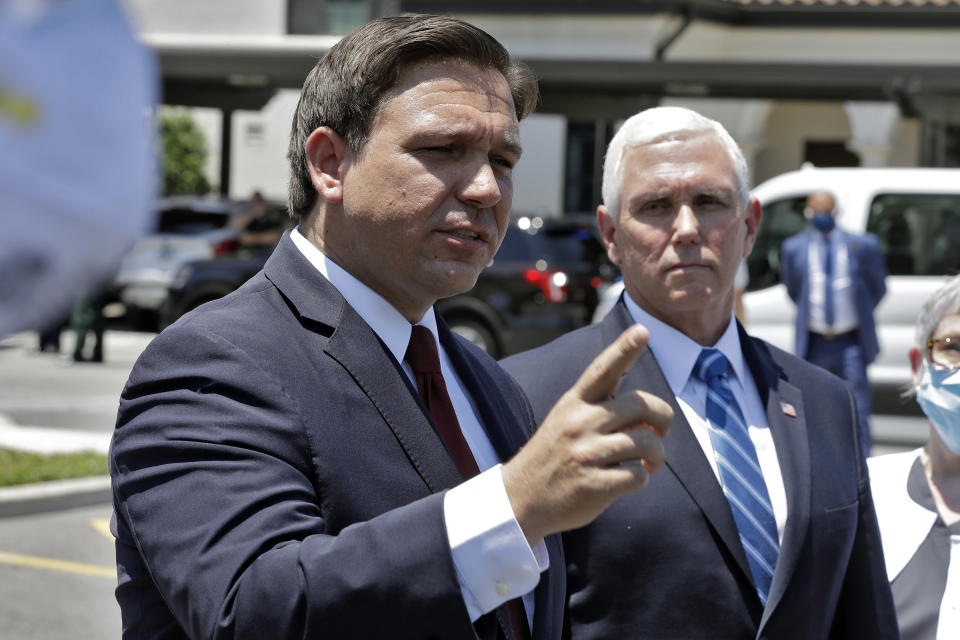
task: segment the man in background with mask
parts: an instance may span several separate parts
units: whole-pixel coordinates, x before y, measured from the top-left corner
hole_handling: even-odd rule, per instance
[[[809,196],[804,214],[814,228],[787,238],[782,245],[780,277],[797,306],[795,354],[837,375],[848,383],[856,399],[862,451],[869,455],[871,444],[869,421],[871,402],[867,368],[879,351],[873,312],[885,293],[886,266],[876,237],[872,234],[857,235],[836,227],[836,201],[832,194],[818,191]]]

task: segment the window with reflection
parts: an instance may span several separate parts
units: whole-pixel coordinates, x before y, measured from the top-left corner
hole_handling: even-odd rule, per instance
[[[313,35],[320,34],[329,35],[344,35],[373,18],[379,15],[379,3],[374,0],[288,0],[288,34]]]
[[[808,195],[803,195],[775,201],[763,206],[763,217],[753,249],[747,259],[750,278],[748,290],[756,290],[766,288],[779,283],[780,257],[781,244],[788,237],[804,230],[807,226],[803,213]]]
[[[889,275],[951,275],[960,272],[960,196],[951,194],[880,194],[873,201],[870,208],[867,230],[877,235],[887,263]]]

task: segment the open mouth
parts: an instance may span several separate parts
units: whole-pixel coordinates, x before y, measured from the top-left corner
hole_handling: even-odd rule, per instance
[[[452,232],[452,235],[465,239],[470,240],[476,240],[480,239],[480,235],[475,232],[467,230],[459,230]]]

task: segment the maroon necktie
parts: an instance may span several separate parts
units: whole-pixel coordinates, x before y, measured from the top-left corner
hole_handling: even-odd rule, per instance
[[[479,471],[476,461],[463,435],[445,384],[442,374],[436,342],[430,330],[420,325],[414,325],[405,358],[412,368],[420,398],[428,409],[440,435],[451,455],[461,475],[465,480],[477,475]],[[516,640],[528,640],[530,635],[525,612],[520,597],[507,602],[514,634]]]
[[[430,330],[420,325],[414,325],[405,359],[412,367],[420,398],[428,409],[433,420],[462,477],[468,479],[478,474],[479,469],[471,451],[463,435],[442,375],[436,342]]]

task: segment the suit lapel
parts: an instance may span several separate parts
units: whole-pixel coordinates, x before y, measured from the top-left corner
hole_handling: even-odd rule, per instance
[[[343,320],[331,337],[325,351],[346,369],[379,412],[406,453],[410,461],[433,493],[454,487],[462,482],[462,478],[443,442],[429,418],[422,404],[399,365],[373,331],[349,305],[345,304]],[[363,349],[357,345],[368,345]]]
[[[310,264],[291,241],[287,232],[263,269],[266,277],[277,286],[306,327],[330,336],[317,358],[330,357],[337,361],[351,376],[379,413],[431,492],[437,492],[458,485],[462,480],[446,448],[432,424],[416,393],[397,362],[370,327],[343,298],[339,291]],[[365,424],[354,428],[368,428]]]
[[[740,326],[740,339],[746,362],[750,369],[765,408],[786,492],[788,517],[767,605],[761,623],[761,629],[783,596],[796,568],[809,527],[811,494],[810,455],[802,393],[799,388],[787,382],[763,343],[753,340]]]
[[[676,477],[716,532],[748,579],[752,581],[751,573],[728,502],[700,444],[687,421],[652,352],[646,349],[624,378],[620,389],[638,389],[650,392],[666,400],[674,411],[674,422],[665,441],[666,466]],[[604,336],[606,343],[611,342],[633,322],[622,300],[604,322],[608,325],[609,335]],[[657,482],[655,475],[650,482]]]
[[[500,460],[506,462],[524,445],[537,425],[531,424],[513,424],[513,417],[505,404],[501,393],[483,363],[472,357],[458,342],[443,320],[438,316],[437,320],[439,339],[472,400],[480,422]],[[564,600],[565,580],[563,573],[564,560],[559,535],[549,535],[544,540],[550,560],[551,569],[541,574],[535,593],[535,611],[532,638],[536,640],[559,637],[562,624],[562,608],[557,606]],[[501,605],[495,612],[502,631],[508,638],[512,637],[512,630],[506,607]]]
[[[809,306],[810,284],[810,269],[809,265],[811,246],[814,240],[813,231],[809,230],[805,232],[801,253],[799,257],[799,270],[802,280],[802,295],[805,317],[808,312]],[[806,326],[806,321],[804,318],[804,326]]]
[[[858,237],[838,229],[837,231],[840,233],[840,238],[847,250],[847,254],[848,272],[853,279],[859,274],[860,241]]]
[[[500,391],[482,363],[468,353],[458,342],[443,320],[438,315],[437,320],[439,339],[466,390],[471,397],[481,425],[501,461],[506,462],[523,446],[536,425],[513,425],[511,413],[505,405]]]

